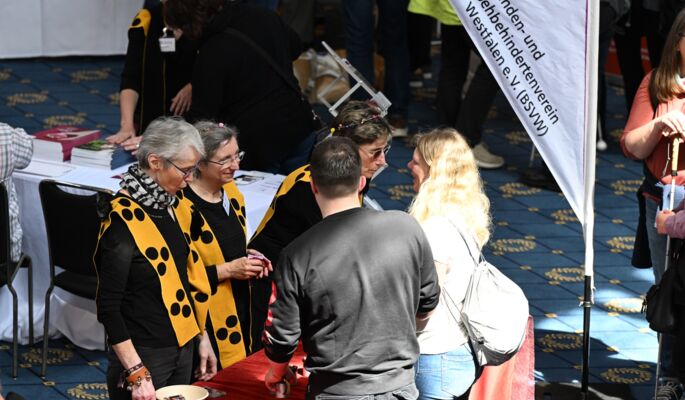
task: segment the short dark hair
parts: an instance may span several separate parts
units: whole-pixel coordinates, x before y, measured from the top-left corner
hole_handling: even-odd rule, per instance
[[[352,193],[357,193],[359,181],[361,174],[361,159],[359,153],[358,147],[354,142],[347,138],[341,137],[330,137],[319,143],[314,149],[312,153],[310,165],[311,173],[311,179],[316,187],[323,196],[331,199],[343,197]]]
[[[200,37],[205,26],[210,19],[226,4],[232,4],[232,2],[227,2],[224,0],[167,0],[163,5],[165,23],[172,28],[181,29],[186,35],[192,39],[196,39]]]
[[[334,129],[333,136],[347,137],[353,141],[358,145],[372,143],[381,138],[390,138],[392,133],[392,128],[388,122],[381,116],[381,110],[376,106],[363,101],[352,100],[344,105],[334,120],[332,127]]]

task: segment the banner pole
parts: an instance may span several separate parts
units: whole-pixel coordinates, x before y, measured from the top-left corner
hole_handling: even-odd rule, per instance
[[[597,92],[599,67],[598,63],[599,19],[599,0],[586,0],[587,15],[586,38],[586,97],[585,120],[585,136],[584,177],[585,195],[583,207],[583,228],[585,247],[585,262],[584,267],[585,279],[584,296],[582,304],[584,316],[583,321],[583,352],[581,390],[581,399],[588,398],[590,343],[590,321],[592,305],[594,301],[594,248],[593,244],[594,232],[594,192],[597,136]]]

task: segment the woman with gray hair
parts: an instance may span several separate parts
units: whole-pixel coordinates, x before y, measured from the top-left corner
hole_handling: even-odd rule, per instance
[[[216,372],[216,362],[205,328],[210,287],[204,266],[199,259],[192,243],[188,242],[189,232],[184,232],[178,224],[186,209],[178,206],[175,194],[191,181],[198,162],[204,155],[204,147],[196,128],[181,119],[159,118],[147,127],[137,153],[138,164],[132,165],[122,178],[121,189],[113,199],[102,221],[95,259],[98,276],[97,306],[98,320],[104,325],[110,345],[107,382],[110,399],[155,400],[155,388],[190,383],[193,357],[193,339],[200,336],[199,351],[201,362],[195,376],[202,380],[211,379]]]
[[[212,294],[209,300],[209,317],[207,330],[213,347],[218,356],[220,368],[228,367],[252,352],[253,341],[260,341],[261,329],[256,329],[259,323],[253,320],[250,298],[253,279],[260,279],[271,271],[271,263],[259,252],[246,248],[246,213],[243,196],[234,182],[234,176],[245,153],[239,150],[236,130],[221,123],[202,121],[195,124],[202,138],[206,153],[204,158],[199,162],[193,181],[178,194],[180,201],[179,208],[185,208],[189,211],[182,214],[191,218],[179,217],[179,222],[183,229],[190,232],[190,239],[206,268]],[[256,334],[251,334],[251,328]]]

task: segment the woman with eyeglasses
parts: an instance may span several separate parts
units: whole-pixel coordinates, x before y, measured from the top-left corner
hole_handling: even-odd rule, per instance
[[[181,384],[190,384],[195,340],[199,338],[198,349],[201,362],[194,374],[198,380],[210,380],[216,372],[216,360],[205,328],[211,291],[205,268],[198,258],[193,243],[189,242],[190,231],[181,228],[178,221],[191,218],[183,213],[188,211],[179,206],[175,195],[192,181],[197,162],[204,156],[204,146],[196,128],[182,120],[164,117],[155,120],[147,127],[136,156],[138,160],[122,177],[121,188],[104,211],[95,259],[98,276],[97,307],[98,320],[104,325],[110,345],[107,383],[110,399],[155,400],[155,388]]]
[[[665,41],[660,65],[644,78],[635,96],[629,117],[620,141],[624,154],[630,158],[643,161],[645,178],[638,191],[639,208],[640,212],[632,261],[636,267],[652,267],[656,284],[659,283],[665,270],[667,236],[658,233],[655,223],[657,219],[666,219],[671,213],[656,214],[661,208],[664,185],[670,185],[673,178],[680,191],[685,183],[685,157],[680,156],[677,167],[678,173],[676,177],[671,178],[671,148],[674,144],[679,147],[685,136],[685,38],[685,10],[678,14]],[[663,381],[657,392],[669,393],[673,390],[683,392],[674,369],[680,364],[685,364],[682,359],[674,356],[673,335],[662,334],[660,360]],[[681,378],[685,378],[685,365],[680,365]],[[685,350],[685,338],[681,342]]]
[[[250,241],[250,247],[260,251],[270,260],[277,260],[281,250],[297,237],[322,219],[321,212],[316,202],[310,186],[310,177],[309,164],[305,164],[288,175],[279,188],[267,212]],[[390,149],[392,126],[382,117],[379,108],[362,101],[350,101],[340,111],[331,128],[332,135],[350,138],[358,145],[362,164],[362,174],[366,177],[367,185],[360,194],[360,199],[369,189],[369,184],[374,177],[384,169],[387,164],[385,156]],[[253,312],[263,323],[268,309],[268,301],[271,291],[270,280],[263,280],[255,285],[253,292]],[[257,325],[260,336],[264,323]]]
[[[207,121],[202,121],[195,124],[201,136],[205,149],[205,156],[199,163],[192,182],[178,194],[180,201],[179,206],[187,209],[189,218],[178,218],[181,226],[190,232],[190,238],[206,268],[212,294],[209,300],[209,315],[207,330],[212,345],[219,359],[219,368],[226,368],[252,352],[253,343],[260,340],[259,336],[250,335],[251,329],[257,324],[250,312],[250,293],[254,281],[266,277],[271,270],[271,263],[257,251],[246,248],[246,211],[243,197],[234,181],[234,176],[245,153],[239,149],[235,128]]]

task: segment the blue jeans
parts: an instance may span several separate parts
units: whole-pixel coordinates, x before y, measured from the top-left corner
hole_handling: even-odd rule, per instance
[[[386,393],[363,395],[338,395],[321,393],[312,397],[308,394],[307,399],[322,400],[416,400],[419,394],[415,384],[411,384]]]
[[[409,84],[410,73],[407,34],[407,14],[408,0],[376,0],[379,14],[379,36],[381,51],[385,61],[384,93],[392,103],[389,113],[407,117],[410,93]],[[342,0],[342,6],[345,24],[347,55],[348,60],[373,86],[374,80],[374,65],[373,61],[374,45],[374,19],[372,15],[374,0]],[[357,90],[354,97],[358,99],[368,98],[363,90]]]
[[[452,400],[467,393],[476,379],[476,365],[468,343],[455,350],[440,354],[421,354],[415,368],[416,385],[420,392],[419,400]]]
[[[656,212],[660,209],[660,205],[648,198],[645,199],[646,225],[652,267],[656,283],[660,282],[665,269],[666,246],[667,236],[659,234],[655,227],[655,222]],[[660,359],[661,365],[661,371],[660,376],[664,378],[671,378],[675,376],[672,365],[673,340],[673,336],[668,334],[661,334],[661,355]]]

